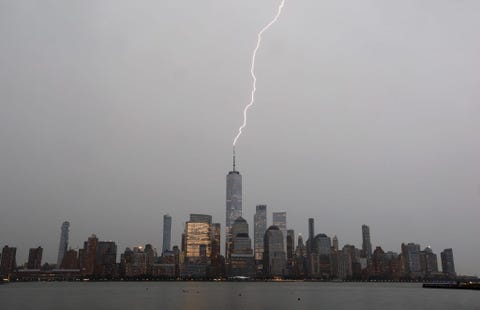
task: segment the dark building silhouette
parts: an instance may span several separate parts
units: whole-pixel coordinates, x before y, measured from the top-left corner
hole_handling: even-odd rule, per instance
[[[286,269],[286,256],[284,250],[284,239],[283,234],[280,229],[276,226],[271,225],[267,230],[264,237],[264,264],[263,268],[264,272],[267,277],[284,276]]]
[[[57,261],[57,268],[59,268],[60,267],[63,260],[63,258],[66,252],[68,247],[69,237],[69,228],[70,224],[68,221],[64,221],[66,222],[63,222],[61,228],[61,232],[59,246]]]
[[[453,251],[450,247],[441,252],[442,272],[447,275],[450,276],[454,276],[456,275],[454,261],[453,255]]]
[[[29,250],[29,254],[28,258],[27,267],[29,269],[40,269],[41,267],[42,256],[43,252],[43,248],[42,247],[38,247],[36,248],[32,248]]]
[[[162,253],[166,251],[170,250],[171,240],[171,232],[172,218],[170,215],[166,214],[163,218],[163,236]]]
[[[94,276],[97,278],[105,278],[110,279],[114,278],[117,274],[117,264],[116,266],[117,248],[115,242],[109,241],[98,241],[96,248],[95,254],[94,271]]]
[[[84,246],[83,249],[79,250],[79,265],[81,273],[86,276],[94,276],[97,248],[98,242],[98,238],[93,234],[88,240],[84,242]]]
[[[79,267],[78,253],[77,251],[73,249],[69,249],[65,254],[61,265],[60,268],[63,269],[78,269]]]
[[[365,225],[362,225],[362,249],[364,257],[368,258],[369,260],[372,256],[372,247],[370,235],[370,230],[369,226]]]
[[[10,247],[6,245],[7,246],[4,246],[2,250],[1,261],[0,270],[0,274],[4,276],[9,276],[13,273],[16,268],[16,248],[14,247]]]

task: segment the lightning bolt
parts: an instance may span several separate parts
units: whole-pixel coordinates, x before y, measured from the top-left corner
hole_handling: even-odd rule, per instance
[[[256,87],[256,83],[257,79],[255,73],[255,67],[256,55],[259,48],[261,44],[262,38],[263,33],[269,29],[279,18],[280,16],[286,0],[282,0],[279,6],[276,14],[272,20],[264,27],[260,31],[257,35],[257,41],[255,49],[254,49],[252,57],[250,73],[253,81],[252,86],[250,103],[246,106],[243,112],[243,124],[239,127],[238,132],[236,136],[233,141],[234,148],[237,142],[242,133],[242,130],[246,127],[247,121],[247,112],[250,107],[254,104],[255,99]]]

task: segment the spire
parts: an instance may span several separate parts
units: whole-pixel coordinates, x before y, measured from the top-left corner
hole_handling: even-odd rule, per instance
[[[235,171],[235,146],[233,146],[233,171]]]

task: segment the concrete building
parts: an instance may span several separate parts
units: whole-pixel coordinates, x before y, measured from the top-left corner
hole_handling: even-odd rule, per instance
[[[63,258],[68,248],[69,236],[69,228],[70,224],[68,221],[64,221],[66,222],[63,222],[61,228],[61,232],[59,244],[59,248],[57,258],[57,269],[61,266],[63,259]]]
[[[172,218],[170,215],[166,214],[163,218],[163,236],[162,253],[166,251],[169,251],[171,247],[171,234]]]

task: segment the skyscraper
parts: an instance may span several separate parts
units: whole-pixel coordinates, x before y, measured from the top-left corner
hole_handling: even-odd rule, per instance
[[[332,243],[333,249],[334,251],[338,251],[339,249],[339,245],[337,236],[335,235],[333,238]]]
[[[219,258],[221,253],[220,251],[221,245],[220,247],[221,233],[221,224],[219,223],[213,223],[211,228],[211,232],[212,252],[211,250],[212,259],[217,259]]]
[[[98,239],[96,235],[92,234],[88,239],[88,240],[84,242],[84,247],[79,252],[80,269],[82,274],[86,276],[90,276],[94,275],[97,253]]]
[[[441,254],[442,272],[445,274],[454,276],[456,274],[455,269],[453,254],[453,249],[449,248],[441,252]]]
[[[163,218],[163,238],[162,253],[164,253],[166,251],[170,250],[171,242],[171,230],[172,218],[170,215],[166,214]]]
[[[43,248],[39,246],[40,247],[35,248],[31,248],[29,251],[28,261],[27,266],[28,269],[40,269],[41,265],[43,250]]]
[[[403,265],[404,263],[403,269],[413,278],[417,277],[422,271],[420,260],[420,244],[410,243],[406,244],[402,243],[401,247],[403,260]]]
[[[211,247],[212,243],[211,234],[211,226],[212,218],[210,215],[194,214],[190,214],[190,221],[186,222],[185,233],[185,239],[186,257],[192,259],[201,257],[206,258],[210,258],[211,254]]]
[[[0,269],[0,275],[7,276],[9,276],[15,270],[16,266],[16,248],[14,247],[10,247],[6,245],[6,246],[3,247],[2,251]]]
[[[97,241],[94,266],[94,273],[96,277],[111,279],[116,276],[116,269],[117,247],[114,241]]]
[[[372,256],[372,247],[370,239],[370,233],[369,226],[365,225],[362,225],[362,238],[363,242],[362,244],[362,248],[364,255],[367,259],[370,259]]]
[[[307,249],[307,254],[311,254],[312,250],[313,241],[314,237],[314,220],[313,218],[309,218],[308,221],[308,230]]]
[[[57,268],[60,268],[64,256],[66,252],[68,247],[69,235],[69,228],[70,224],[68,221],[64,221],[61,227],[61,233],[59,247],[57,261]]]
[[[287,213],[285,212],[273,212],[273,225],[278,227],[279,229],[282,233],[284,240],[283,242],[284,246],[284,251],[286,254],[287,250],[287,218],[286,220]]]
[[[247,221],[241,217],[240,217],[235,220],[232,226],[232,249],[231,253],[230,262],[229,274],[233,276],[253,276],[255,272],[255,268],[253,252],[252,247],[251,240],[249,236],[249,227]]]
[[[295,250],[295,234],[293,229],[289,229],[288,231],[287,229],[287,236],[286,241],[287,239],[287,259],[290,263],[292,261],[294,256]]]
[[[231,250],[232,242],[232,235],[231,231],[233,223],[237,218],[242,216],[242,177],[240,173],[236,171],[235,162],[235,153],[233,156],[233,168],[226,177],[226,223],[225,227],[226,239],[225,238],[226,246],[225,251],[226,259],[229,259]]]
[[[284,249],[284,239],[283,235],[280,230],[277,226],[270,226],[265,233],[264,242],[264,258],[263,256],[264,265],[263,269],[266,276],[280,276],[285,274],[286,268],[286,257]]]
[[[256,212],[254,216],[254,253],[256,261],[260,261],[263,259],[264,243],[264,238],[265,232],[267,228],[267,205],[256,205]]]

